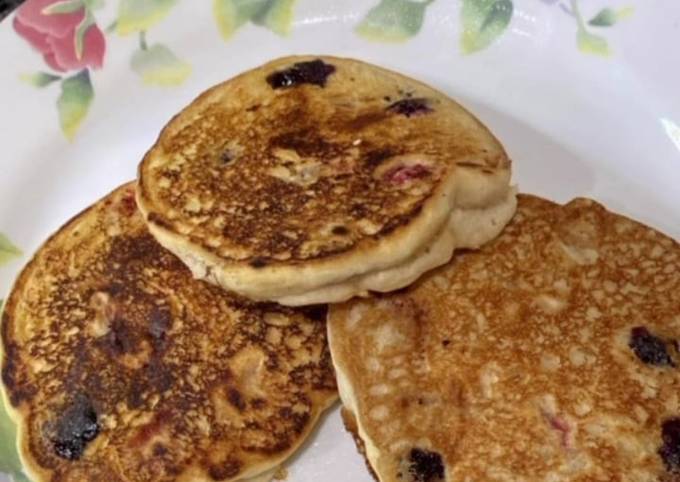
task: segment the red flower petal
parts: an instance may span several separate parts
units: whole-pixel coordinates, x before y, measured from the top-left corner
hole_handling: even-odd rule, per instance
[[[92,25],[85,34],[84,41],[84,52],[83,59],[85,59],[90,67],[97,69],[101,68],[103,65],[106,52],[106,41],[103,32],[99,29],[97,25]]]
[[[62,0],[27,0],[17,9],[16,18],[23,24],[43,33],[56,36],[62,37],[77,26],[81,22],[84,17],[85,13],[84,9],[73,13],[45,15],[42,12],[45,8]]]
[[[23,38],[28,41],[31,46],[42,53],[47,53],[50,49],[47,38],[47,35],[40,32],[23,23],[18,16],[14,18],[13,25],[15,31]]]
[[[89,27],[84,36],[83,43],[83,56],[78,60],[75,47],[75,29],[71,31],[65,37],[53,37],[48,40],[55,55],[55,62],[63,70],[78,70],[87,67],[98,69],[102,66],[106,47],[104,35],[95,24]]]
[[[47,52],[49,53],[45,53],[43,57],[45,62],[53,69],[62,72],[66,70],[67,69],[62,68],[57,62],[54,52]]]

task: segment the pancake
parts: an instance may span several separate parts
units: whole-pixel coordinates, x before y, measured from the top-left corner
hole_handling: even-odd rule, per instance
[[[676,241],[625,217],[611,213],[592,200],[576,199],[563,206],[536,197],[520,195],[517,214],[500,236],[479,251],[458,254],[451,263],[432,272],[407,289],[394,293],[332,306],[329,315],[329,342],[348,428],[357,434],[371,466],[380,482],[501,481],[680,481],[680,352],[680,247]]]
[[[509,186],[511,164],[501,145],[478,120],[442,93],[407,77],[355,60],[326,57],[286,57],[264,65],[208,90],[170,121],[139,167],[137,200],[154,237],[188,265],[196,276],[255,300],[273,300],[288,306],[340,301],[372,291],[390,291],[408,285],[425,272],[450,260],[454,248],[476,248],[497,235],[515,211],[515,193]]]
[[[314,427],[321,413],[338,397],[325,334],[325,306],[292,309],[272,304],[256,304],[194,278],[184,264],[154,241],[135,205],[133,184],[123,186],[70,221],[41,248],[20,275],[5,306],[2,321],[2,379],[10,413],[18,425],[18,448],[25,467],[35,482],[107,481],[112,482],[269,480],[278,466],[297,449]]]

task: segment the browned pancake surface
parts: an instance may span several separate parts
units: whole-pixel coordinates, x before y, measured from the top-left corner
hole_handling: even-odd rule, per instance
[[[411,79],[356,61],[334,58],[297,57],[278,60],[242,75],[206,92],[168,124],[140,167],[140,201],[152,224],[186,239],[191,244],[226,260],[249,262],[253,267],[303,262],[338,255],[362,245],[365,249],[417,217],[431,196],[456,167],[456,163],[494,175],[509,169],[509,162],[501,146],[485,128],[450,99],[432,89]],[[310,70],[311,81],[295,71]]]
[[[645,226],[609,212],[593,201],[578,199],[562,206],[531,196],[520,196],[517,215],[499,238],[477,252],[464,253],[409,288],[393,294],[332,307],[329,324],[331,348],[344,404],[355,412],[372,463],[382,482],[495,481],[680,481],[680,272],[680,247],[677,242]],[[377,450],[371,458],[370,444]]]
[[[290,309],[271,304],[253,304],[193,278],[186,266],[152,239],[135,207],[134,188],[128,184],[72,220],[45,244],[21,275],[5,307],[2,323],[3,377],[6,393],[19,426],[21,455],[36,481],[234,481],[277,465],[294,450],[311,430],[321,411],[335,399],[335,383],[325,337],[325,308]]]

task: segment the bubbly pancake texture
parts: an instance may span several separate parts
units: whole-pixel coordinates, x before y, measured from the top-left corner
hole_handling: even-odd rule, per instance
[[[33,481],[72,482],[231,481],[252,479],[277,467],[306,439],[321,414],[337,397],[325,332],[325,307],[293,309],[271,304],[257,304],[224,292],[219,288],[194,279],[183,263],[153,240],[135,206],[134,185],[125,185],[69,222],[42,247],[20,275],[5,306],[2,321],[2,380],[11,414],[18,424],[20,456]]]
[[[274,300],[289,305],[339,301],[373,290],[387,291],[407,285],[424,272],[449,260],[455,247],[476,247],[497,235],[515,210],[515,195],[509,186],[510,162],[501,145],[483,125],[451,99],[420,82],[360,61],[330,57],[290,57],[273,61],[208,90],[169,122],[139,168],[138,201],[153,235],[191,268],[195,275],[254,299]]]
[[[348,428],[362,440],[360,446],[381,482],[498,481],[585,481],[667,482],[680,480],[680,296],[680,247],[676,241],[625,217],[611,213],[593,201],[579,198],[563,206],[532,196],[520,195],[517,214],[500,236],[479,251],[462,253],[409,288],[395,293],[333,306],[329,315],[329,341]]]

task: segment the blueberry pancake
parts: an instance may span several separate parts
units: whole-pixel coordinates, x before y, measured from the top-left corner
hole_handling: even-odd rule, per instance
[[[133,184],[125,185],[73,219],[45,243],[19,277],[5,306],[2,321],[2,378],[7,405],[18,426],[18,448],[25,467],[34,482],[268,481],[274,470],[306,439],[322,412],[338,397],[326,340],[324,307],[291,308],[250,302],[193,277],[184,264],[154,241],[136,208]]]
[[[428,270],[447,262],[455,248],[476,248],[496,236],[515,211],[515,192],[509,185],[511,164],[501,145],[483,125],[453,100],[417,81],[360,61],[328,57],[287,57],[266,64],[208,90],[170,121],[139,167],[137,199],[153,236],[189,266],[196,276],[255,300],[272,300],[288,305],[336,302],[372,291],[389,291],[406,286]]]
[[[403,291],[332,306],[329,315],[329,341],[348,428],[352,430],[380,482],[503,481],[589,481],[664,482],[680,481],[680,247],[676,241],[625,217],[611,213],[593,201],[578,198],[563,206],[533,196],[519,195],[517,214],[500,236],[477,252],[463,252],[447,265],[433,271]]]

